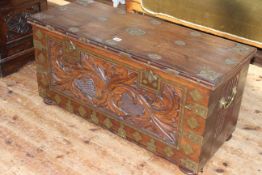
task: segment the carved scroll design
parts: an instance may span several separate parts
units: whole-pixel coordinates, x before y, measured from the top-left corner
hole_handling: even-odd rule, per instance
[[[56,40],[49,39],[48,43],[51,66],[51,88],[63,93],[63,94],[72,98],[88,104],[98,109],[105,109],[111,113],[116,114],[117,118],[144,132],[146,132],[162,140],[171,144],[177,143],[176,139],[177,135],[181,100],[182,96],[182,89],[173,87],[165,82],[161,83],[161,91],[157,93],[138,86],[139,80],[139,72],[120,65],[105,60],[87,52],[77,48],[73,52],[75,53],[68,53],[67,46],[65,46],[65,42],[60,42]],[[69,55],[78,56],[69,58]]]
[[[5,19],[4,19],[7,26],[8,27],[7,40],[10,40],[15,39],[25,34],[32,32],[31,25],[27,23],[27,19],[30,15],[31,14],[36,13],[40,11],[39,5],[37,3],[29,8],[25,9],[21,12],[16,12],[14,13],[13,11],[6,16]]]

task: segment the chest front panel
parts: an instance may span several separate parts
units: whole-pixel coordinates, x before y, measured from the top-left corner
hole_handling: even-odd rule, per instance
[[[148,67],[143,69],[119,62],[113,60],[109,57],[103,57],[88,49],[81,47],[76,43],[68,39],[63,41],[53,37],[48,37],[47,41],[50,66],[50,89],[51,89],[82,103],[105,111],[113,116],[118,120],[124,122],[137,129],[172,145],[177,145],[178,133],[181,116],[184,104],[183,103],[185,96],[185,87],[180,87],[173,84],[170,84]]]

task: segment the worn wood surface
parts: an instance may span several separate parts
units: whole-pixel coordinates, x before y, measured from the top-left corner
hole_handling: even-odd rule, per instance
[[[163,21],[154,20],[154,18],[137,14],[130,14],[121,9],[115,9],[103,3],[95,3],[83,4],[78,2],[67,5],[61,10],[61,8],[53,8],[29,18],[30,23],[35,23],[44,26],[52,27],[56,31],[67,33],[72,37],[81,39],[82,42],[93,42],[108,47],[112,50],[124,53],[133,58],[163,69],[171,69],[181,75],[197,81],[204,81],[208,84],[216,86],[230,76],[239,68],[242,63],[256,51],[254,48],[242,45],[222,38],[207,34],[198,32],[194,30]],[[201,73],[207,71],[214,72],[214,76],[210,79]]]
[[[119,175],[138,175],[145,174],[156,175],[163,174],[168,175],[181,174],[177,167],[169,162],[152,154],[144,149],[92,124],[77,116],[73,115],[58,107],[54,106],[46,106],[38,95],[36,78],[35,73],[35,65],[32,64],[25,67],[19,72],[0,80],[0,174],[7,175],[11,175],[15,174],[22,175],[60,175],[65,174],[69,175],[73,174],[78,175],[83,174],[102,175],[106,174]],[[204,171],[204,175],[217,174],[234,175],[245,174],[260,175],[262,170],[262,128],[262,111],[261,107],[262,103],[262,69],[256,66],[251,65],[249,72],[238,124],[232,139],[228,142],[224,144],[207,165]]]

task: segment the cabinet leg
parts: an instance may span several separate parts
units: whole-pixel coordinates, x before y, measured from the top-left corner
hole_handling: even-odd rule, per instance
[[[47,105],[55,105],[55,102],[49,98],[48,97],[44,97],[43,100],[43,102]]]
[[[179,167],[180,171],[184,173],[186,175],[197,175],[197,174],[187,169],[180,166]]]
[[[227,141],[231,140],[232,136],[232,134],[230,134],[226,140]]]

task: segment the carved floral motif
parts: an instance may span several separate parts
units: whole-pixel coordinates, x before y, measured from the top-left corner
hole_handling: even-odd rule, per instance
[[[178,130],[178,126],[181,100],[182,96],[182,90],[171,86],[164,82],[161,82],[161,90],[157,93],[154,91],[149,90],[139,85],[139,71],[128,69],[127,67],[110,62],[96,56],[78,48],[72,42],[61,42],[51,39],[48,40],[49,52],[51,64],[51,88],[63,93],[68,96],[97,108],[105,110],[115,115],[118,119],[123,121],[162,140],[174,144],[176,143],[176,137]]]

